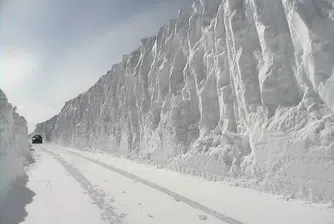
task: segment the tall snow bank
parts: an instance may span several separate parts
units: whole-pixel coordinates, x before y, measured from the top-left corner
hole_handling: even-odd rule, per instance
[[[27,123],[25,119],[17,114],[12,106],[8,101],[4,93],[0,90],[0,202],[5,198],[7,193],[11,186],[16,180],[24,175],[24,165],[27,164],[30,157],[28,140],[28,136]]]
[[[242,185],[312,201],[333,202],[334,188],[334,117],[333,113],[334,91],[334,38],[333,1],[323,0],[202,0],[194,2],[191,8],[179,12],[178,17],[161,28],[156,36],[143,39],[140,47],[128,55],[124,55],[121,63],[117,64],[89,90],[66,103],[59,115],[37,126],[36,132],[44,134],[48,140],[63,144],[95,148],[111,152],[123,154],[177,170],[216,179],[229,179]]]

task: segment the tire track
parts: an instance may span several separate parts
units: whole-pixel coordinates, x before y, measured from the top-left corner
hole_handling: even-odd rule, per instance
[[[120,169],[108,164],[99,161],[80,154],[75,152],[69,151],[64,149],[60,149],[62,150],[69,153],[77,156],[84,159],[101,166],[111,171],[115,172],[128,178],[139,182],[154,189],[164,193],[174,198],[179,201],[181,201],[195,209],[196,209],[211,215],[229,224],[243,224],[243,223],[237,220],[227,216],[218,211],[209,208],[201,204],[181,195],[167,189],[161,186],[147,180],[141,178],[126,171]]]
[[[43,149],[44,152],[48,154],[60,163],[65,169],[87,192],[90,197],[94,202],[101,210],[102,211],[101,216],[103,220],[107,221],[111,224],[120,224],[124,223],[124,220],[113,210],[112,206],[105,202],[104,198],[104,194],[99,192],[80,171],[73,166],[69,163],[62,159],[61,157],[54,153],[47,150]]]

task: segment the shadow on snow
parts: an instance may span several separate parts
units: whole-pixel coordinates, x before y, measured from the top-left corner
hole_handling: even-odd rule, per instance
[[[13,184],[7,195],[0,206],[0,224],[18,224],[24,221],[27,215],[25,207],[32,202],[35,195],[35,193],[28,188],[26,186],[29,179],[28,175],[25,175],[17,179]],[[35,162],[32,156],[28,158],[30,164]]]

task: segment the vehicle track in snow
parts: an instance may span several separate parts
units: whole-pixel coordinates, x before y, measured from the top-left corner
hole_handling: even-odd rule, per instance
[[[105,194],[104,194],[95,188],[89,181],[79,170],[69,163],[64,160],[57,154],[45,149],[42,149],[43,151],[51,156],[61,164],[65,169],[87,192],[90,197],[93,201],[101,210],[101,216],[103,220],[107,221],[111,224],[121,224],[125,223],[123,219],[113,210],[112,206],[107,203],[104,199]]]
[[[164,193],[174,198],[178,201],[180,201],[192,207],[193,208],[201,211],[211,215],[229,224],[243,224],[243,223],[237,220],[227,216],[218,211],[209,208],[199,203],[181,195],[167,189],[161,186],[149,181],[139,177],[124,170],[120,169],[117,168],[113,166],[91,158],[80,154],[78,153],[63,149],[60,150],[62,150],[69,153],[89,161],[93,163],[103,167],[113,172],[115,172],[119,174],[135,181],[137,181],[141,183],[154,189]]]

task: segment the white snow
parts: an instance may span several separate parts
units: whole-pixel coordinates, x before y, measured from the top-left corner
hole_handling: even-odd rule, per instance
[[[8,192],[12,187],[13,184],[25,175],[24,168],[25,165],[29,163],[30,155],[28,140],[28,136],[27,123],[25,119],[17,114],[15,109],[8,101],[4,93],[0,90],[0,208],[1,204],[6,197]]]
[[[334,209],[312,204],[306,204],[293,200],[287,201],[278,197],[248,189],[228,185],[222,182],[211,182],[200,178],[162,169],[158,169],[150,165],[137,163],[121,158],[117,158],[103,153],[83,152],[73,148],[66,148],[54,145],[40,145],[35,146],[38,163],[29,171],[30,179],[28,185],[36,194],[33,202],[27,206],[28,214],[25,223],[78,223],[82,224],[95,223],[102,223],[98,216],[98,207],[101,211],[100,218],[110,216],[119,218],[120,222],[116,221],[111,223],[159,223],[164,224],[177,223],[226,223],[215,216],[212,211],[216,211],[215,215],[220,214],[233,220],[227,223],[270,224],[293,224],[297,223],[310,224],[316,223],[329,224],[334,224]],[[89,196],[93,199],[94,204],[90,201]],[[87,193],[83,195],[83,188]]]
[[[64,167],[61,166],[56,160],[42,152],[37,152],[33,154],[37,162],[28,169],[29,180],[26,186],[36,194],[33,199],[32,203],[26,206],[26,211],[28,215],[22,224],[61,224],[83,224],[87,223],[102,224],[106,224],[109,222],[101,220],[100,213],[100,209],[95,205],[93,203],[91,199],[76,180],[68,174]]]
[[[48,121],[37,125],[35,132],[43,134],[47,141],[65,145],[73,145],[83,149],[92,148],[123,155],[178,171],[213,179],[223,179],[239,185],[292,198],[321,203],[334,203],[334,116],[333,110],[334,94],[334,39],[333,0],[196,0],[190,9],[180,10],[177,18],[172,20],[158,31],[157,36],[142,39],[142,45],[128,55],[123,56],[121,63],[117,64],[92,87],[86,92],[67,102],[60,113]]]

